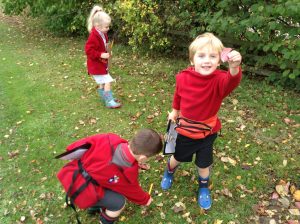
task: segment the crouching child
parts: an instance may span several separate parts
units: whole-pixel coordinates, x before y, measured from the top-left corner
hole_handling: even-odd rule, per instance
[[[145,191],[141,187],[138,181],[138,175],[139,163],[143,163],[150,157],[157,154],[161,151],[163,143],[159,134],[151,129],[141,129],[135,135],[130,142],[123,139],[119,136],[111,133],[94,135],[77,141],[71,144],[67,148],[67,153],[84,152],[80,158],[74,159],[68,163],[58,172],[57,176],[67,194],[66,200],[69,205],[75,209],[75,205],[82,209],[88,209],[88,212],[99,212],[100,223],[107,224],[114,223],[119,217],[125,206],[126,199],[136,204],[149,206],[152,201],[151,196]],[[77,221],[79,222],[78,216]]]

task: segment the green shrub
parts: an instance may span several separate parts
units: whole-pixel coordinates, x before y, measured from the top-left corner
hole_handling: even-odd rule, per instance
[[[102,5],[112,17],[113,21],[112,27],[118,37],[124,40],[136,50],[142,47],[150,51],[178,55],[181,51],[186,54],[189,43],[199,34],[207,31],[215,33],[222,40],[225,45],[239,49],[243,56],[244,69],[250,73],[267,75],[268,80],[300,89],[300,82],[299,78],[300,70],[300,44],[299,40],[300,2],[296,0],[275,0],[268,4],[266,1],[234,0],[211,1],[197,0],[179,0],[175,1],[165,0],[105,0],[101,1],[89,0],[85,1],[79,0],[63,0],[56,3],[44,0],[35,1],[31,0],[3,0],[5,12],[19,14],[25,10],[31,15],[45,17],[46,25],[54,32],[69,34],[86,34],[86,19],[92,7],[96,3]]]

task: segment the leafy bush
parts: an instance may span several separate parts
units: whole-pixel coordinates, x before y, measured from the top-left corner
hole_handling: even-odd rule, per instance
[[[248,72],[266,75],[270,81],[275,81],[281,84],[290,84],[300,90],[300,82],[299,78],[300,70],[300,45],[299,40],[300,2],[296,0],[275,0],[269,3],[265,1],[235,0],[212,1],[198,0],[179,0],[175,1],[167,0],[105,0],[101,1],[89,0],[64,0],[54,3],[44,0],[3,0],[5,12],[19,14],[26,9],[30,15],[44,17],[48,27],[55,32],[70,34],[86,34],[86,19],[90,10],[94,4],[101,4],[113,19],[113,30],[117,31],[118,35],[136,50],[141,47],[145,47],[151,51],[177,54],[181,51],[186,53],[188,44],[199,34],[207,31],[215,33],[222,40],[225,45],[239,49],[244,57],[244,67]]]

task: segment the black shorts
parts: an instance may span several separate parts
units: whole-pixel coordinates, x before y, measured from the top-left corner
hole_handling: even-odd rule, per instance
[[[180,134],[179,133],[176,140],[176,144],[174,157],[177,161],[182,162],[191,162],[193,158],[193,155],[196,154],[195,164],[200,168],[206,168],[210,166],[213,162],[213,144],[215,140],[217,137],[217,133],[210,135],[203,139],[192,139],[187,137]]]

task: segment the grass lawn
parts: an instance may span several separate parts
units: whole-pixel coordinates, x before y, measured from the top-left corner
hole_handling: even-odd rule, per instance
[[[111,73],[117,81],[113,86],[117,97],[121,99],[123,107],[117,110],[107,110],[97,97],[94,80],[87,76],[85,66],[84,39],[64,38],[54,37],[31,27],[34,23],[14,17],[13,19],[0,15],[0,22],[0,186],[0,223],[76,223],[73,210],[64,207],[64,193],[55,175],[66,162],[55,160],[54,156],[62,152],[69,143],[80,138],[97,133],[112,132],[119,134],[126,139],[130,138],[136,130],[142,127],[150,127],[164,133],[166,124],[167,111],[170,111],[176,73],[188,65],[187,57],[179,59],[153,58],[132,53],[129,48],[115,44]],[[154,203],[146,210],[129,202],[118,223],[222,223],[254,223],[253,218],[256,214],[252,207],[261,201],[268,198],[280,180],[297,184],[300,188],[300,154],[299,149],[300,97],[298,93],[278,87],[269,85],[255,77],[250,79],[245,74],[241,84],[225,101],[219,115],[223,123],[222,137],[218,138],[215,147],[215,160],[212,172],[212,189],[214,202],[212,208],[204,215],[199,208],[196,201],[197,184],[195,167],[191,164],[183,164],[176,174],[173,189],[164,193],[160,188],[160,182],[166,162],[166,158],[157,157],[149,161],[151,168],[148,172],[142,171],[140,181],[146,191],[152,182]],[[84,211],[79,211],[82,223],[97,223],[97,217],[88,217]],[[184,211],[176,213],[172,208],[178,202],[182,202],[186,207]],[[282,216],[282,220],[289,219]]]

